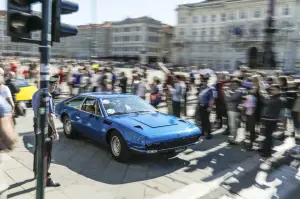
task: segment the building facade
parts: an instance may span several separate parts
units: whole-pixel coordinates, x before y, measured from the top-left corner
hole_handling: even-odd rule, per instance
[[[176,27],[172,51],[172,62],[176,64],[185,65],[196,65],[205,64],[214,69],[219,70],[234,70],[238,61],[254,67],[258,67],[262,66],[264,41],[265,35],[264,30],[266,27],[266,18],[268,11],[268,0],[207,0],[200,3],[178,5],[177,11],[178,23]],[[275,7],[275,23],[278,30],[274,36],[275,40],[274,50],[276,54],[276,58],[277,66],[290,70],[294,68],[300,69],[300,54],[297,49],[300,49],[300,39],[298,31],[300,24],[300,17],[298,13],[300,10],[300,0],[277,0]]]
[[[83,58],[97,57],[102,58],[108,58],[111,54],[111,48],[110,50],[111,42],[111,22],[106,22],[102,24],[96,24],[82,25],[78,26],[78,35],[71,37],[61,38],[60,43],[54,43],[52,50],[52,56],[62,57]]]
[[[125,61],[132,60],[136,60],[145,63],[161,61],[168,62],[171,58],[171,44],[174,27],[163,24],[159,21],[148,17],[141,17],[139,18],[128,18],[124,20],[116,22],[106,22],[102,24],[91,24],[78,26],[78,35],[71,37],[61,38],[59,43],[54,43],[51,49],[51,56],[53,57],[87,59],[94,57],[106,59],[113,59]],[[0,11],[0,55],[30,56],[34,57],[38,57],[39,55],[38,45],[32,44],[11,42],[11,38],[6,35],[6,11]],[[32,32],[32,39],[40,40],[40,31]],[[39,15],[41,13],[35,13]]]
[[[141,17],[139,18],[128,18],[124,20],[117,22],[113,22],[112,25],[113,29],[112,34],[112,56],[123,59],[132,60],[140,60],[141,63],[149,63],[153,62],[162,61],[163,57],[164,57],[162,45],[162,37],[164,37],[163,30],[163,25],[160,21],[147,17]]]

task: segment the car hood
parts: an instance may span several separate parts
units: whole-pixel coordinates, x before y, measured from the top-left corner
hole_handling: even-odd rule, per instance
[[[189,122],[173,116],[157,112],[159,113],[132,114],[116,116],[109,117],[110,120],[137,132],[149,138],[155,138],[160,139],[163,137],[165,138],[178,137],[178,133],[182,135],[187,135],[196,133],[200,133],[199,128],[193,124]]]
[[[130,119],[138,122],[151,128],[155,128],[169,126],[177,125],[178,123],[178,118],[171,116],[159,113],[155,113],[151,114],[138,114],[131,116],[130,115]]]

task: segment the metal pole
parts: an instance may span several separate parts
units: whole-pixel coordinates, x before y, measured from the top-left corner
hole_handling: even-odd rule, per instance
[[[38,126],[37,139],[37,180],[36,199],[44,199],[44,194],[46,174],[46,167],[45,142],[46,134],[48,131],[48,120],[47,115],[49,103],[48,89],[49,73],[49,51],[51,47],[51,26],[52,4],[52,0],[43,0],[42,5],[42,17],[44,26],[42,30],[41,39],[41,44],[39,48],[40,50],[40,90],[38,112],[37,122]]]

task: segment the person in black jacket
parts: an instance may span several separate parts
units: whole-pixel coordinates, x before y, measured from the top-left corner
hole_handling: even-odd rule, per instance
[[[262,117],[262,122],[265,128],[264,129],[264,133],[265,139],[263,142],[261,157],[267,157],[271,156],[271,152],[273,144],[273,140],[272,135],[275,130],[276,130],[277,126],[277,122],[279,121],[280,117],[280,112],[283,107],[284,107],[285,103],[285,102],[284,98],[282,98],[280,85],[276,84],[272,84],[269,89],[270,93],[269,95],[261,86],[260,94],[261,100],[263,104]]]
[[[127,82],[128,80],[124,72],[121,72],[120,74],[119,87],[121,88],[121,92],[123,93],[127,93]]]

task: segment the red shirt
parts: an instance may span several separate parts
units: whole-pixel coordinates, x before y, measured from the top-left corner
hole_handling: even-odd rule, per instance
[[[24,70],[23,73],[24,77],[25,76],[29,75],[29,71],[28,70]]]
[[[11,72],[12,72],[16,73],[17,71],[17,66],[13,64],[11,64],[10,71]]]
[[[59,74],[59,84],[61,84],[63,79],[64,74],[63,70],[60,70],[58,76]]]

